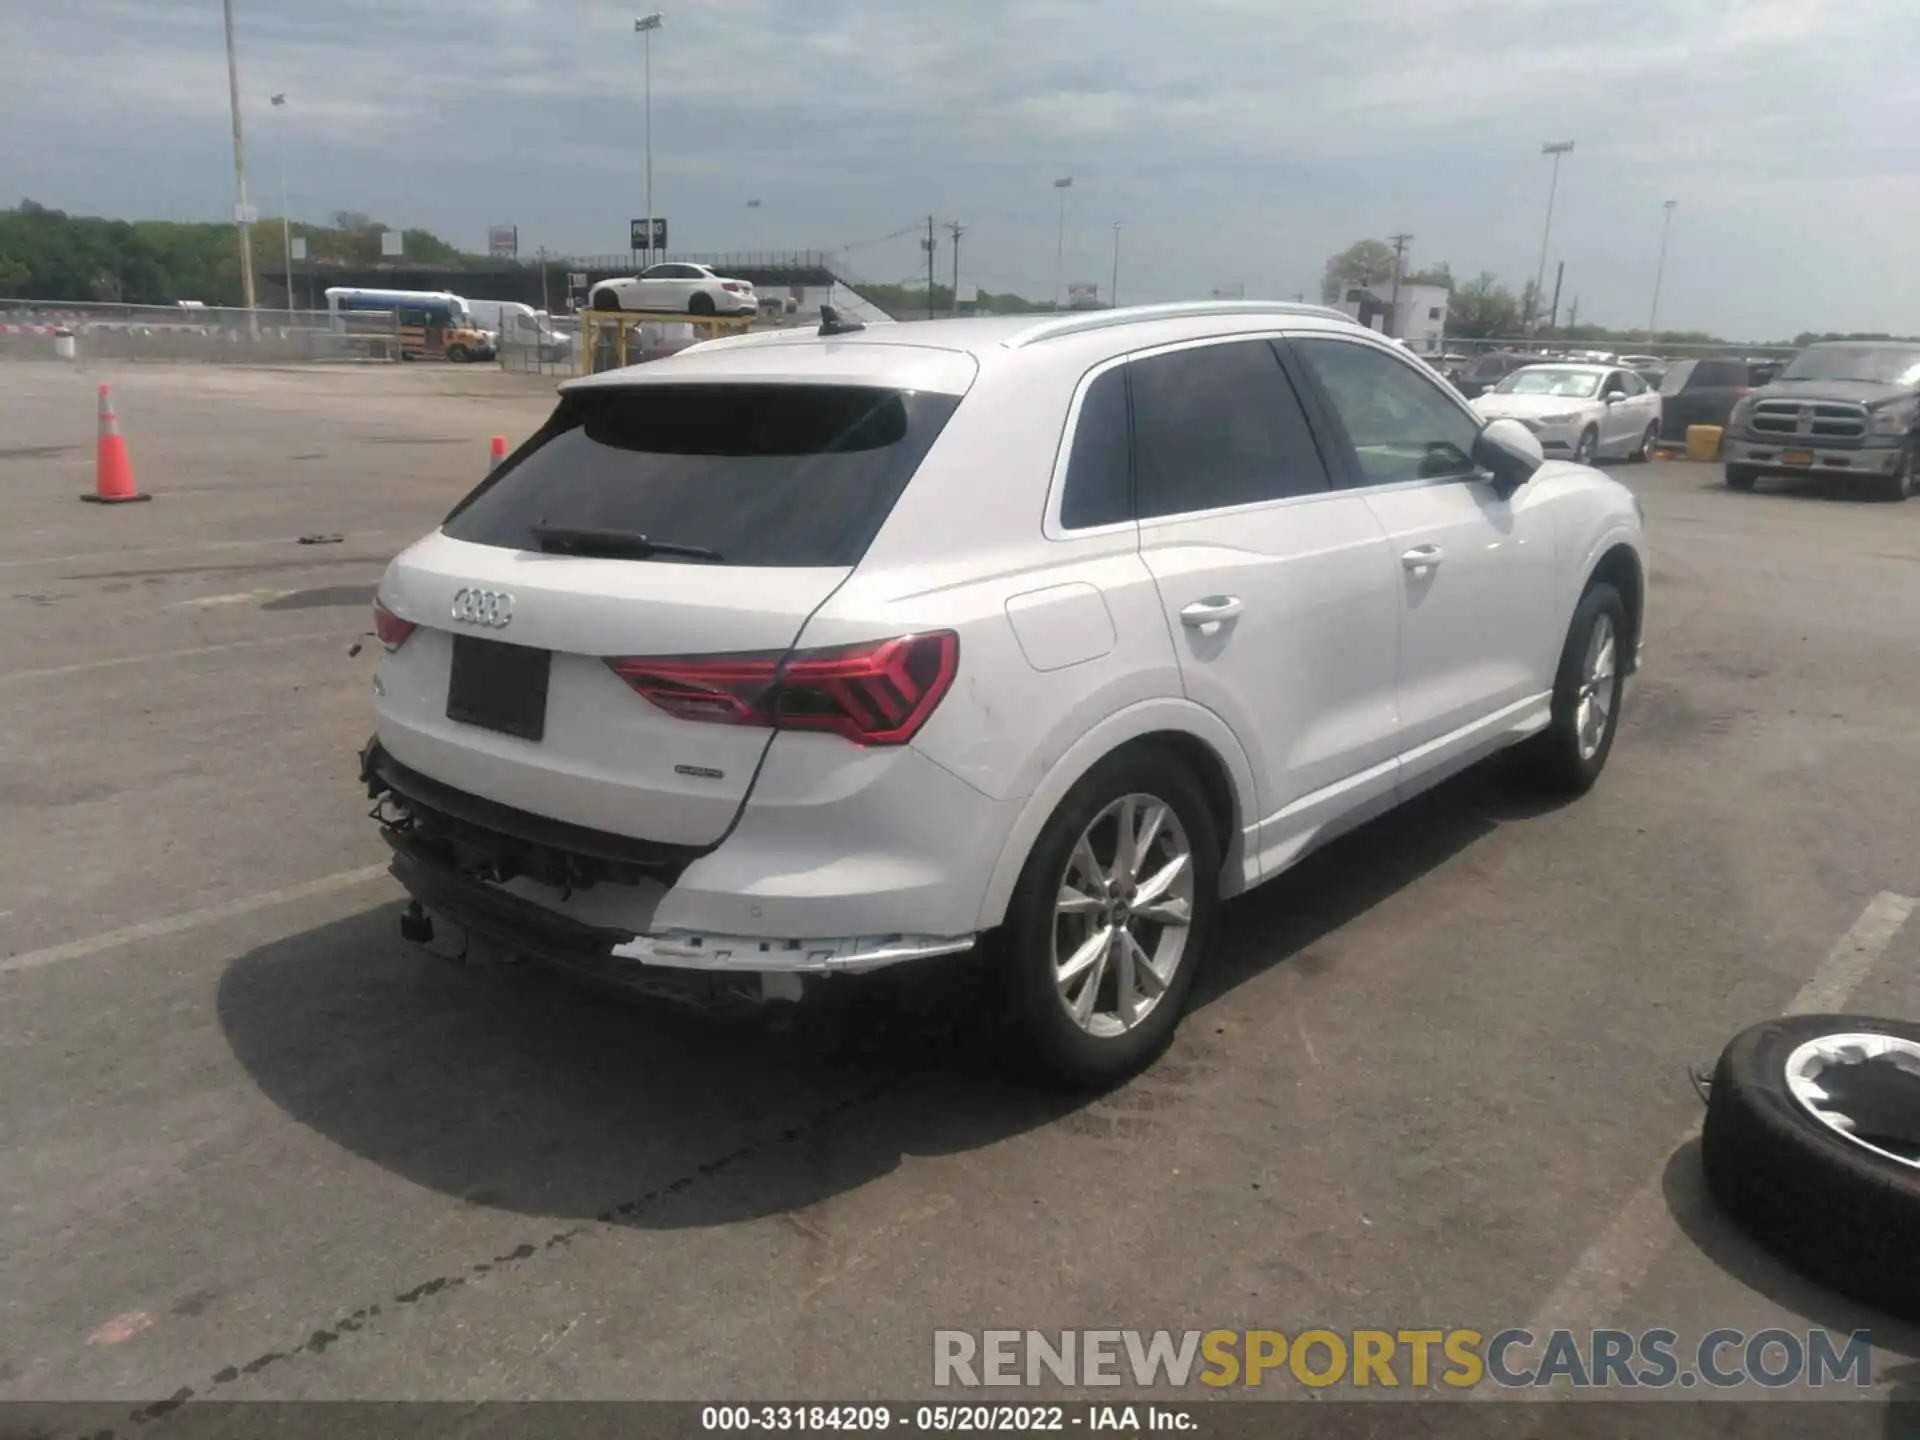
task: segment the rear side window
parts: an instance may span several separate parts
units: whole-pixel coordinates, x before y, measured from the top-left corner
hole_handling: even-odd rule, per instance
[[[1085,528],[1129,520],[1132,515],[1131,484],[1131,459],[1126,366],[1113,366],[1095,378],[1084,393],[1074,431],[1063,490],[1060,523],[1067,529]]]
[[[717,551],[726,565],[770,567],[852,566],[861,558],[957,405],[958,397],[857,386],[731,384],[727,385],[648,385],[583,391],[565,397],[529,450],[492,474],[453,511],[442,528],[453,539],[518,550],[536,549],[535,525],[608,530]]]
[[[1129,364],[1134,430],[1138,514],[1142,520],[1328,491],[1331,483],[1301,407],[1271,345],[1253,340],[1201,346],[1148,357]]]

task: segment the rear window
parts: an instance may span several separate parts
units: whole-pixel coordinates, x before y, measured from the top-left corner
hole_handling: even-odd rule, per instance
[[[1749,368],[1744,361],[1732,360],[1704,359],[1697,362],[1688,385],[1688,389],[1717,388],[1743,388],[1750,384]]]
[[[535,439],[458,505],[442,527],[447,535],[463,541],[520,550],[538,549],[532,528],[539,525],[615,531],[718,552],[724,565],[764,567],[839,567],[857,564],[959,402],[958,397],[857,386],[732,384],[728,385],[650,385],[582,391],[566,397]]]
[[[1676,395],[1684,389],[1698,362],[1694,361],[1680,361],[1667,370],[1662,379],[1660,390],[1663,395]]]

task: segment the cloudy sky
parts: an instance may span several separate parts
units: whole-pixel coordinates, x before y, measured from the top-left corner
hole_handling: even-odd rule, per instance
[[[1757,341],[1828,327],[1920,332],[1920,10],[1912,0],[1076,0],[665,0],[652,81],[656,204],[684,250],[848,247],[845,262],[869,280],[906,280],[925,262],[908,228],[934,216],[963,222],[962,282],[1046,297],[1055,277],[1057,176],[1068,175],[1064,278],[1108,285],[1119,221],[1121,300],[1188,298],[1236,282],[1252,297],[1313,293],[1325,256],[1357,237],[1411,231],[1413,264],[1449,261],[1458,276],[1491,269],[1517,288],[1538,266],[1549,173],[1541,142],[1568,139],[1549,253],[1586,318],[1622,326],[1646,323],[1665,198],[1677,199],[1660,319]],[[623,250],[627,218],[643,211],[642,43],[622,0],[235,0],[250,184],[256,204],[277,212],[282,169],[297,218],[353,208],[479,249],[489,223],[517,222],[524,246],[587,254]],[[219,0],[13,0],[0,6],[0,198],[128,217],[219,218],[233,204],[228,98]]]

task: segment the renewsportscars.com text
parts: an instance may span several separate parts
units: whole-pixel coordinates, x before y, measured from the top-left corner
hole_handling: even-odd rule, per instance
[[[1862,1332],[1715,1329],[1688,1346],[1670,1329],[1530,1332],[1516,1327],[1488,1333],[1466,1328],[1424,1329],[1142,1331],[1121,1329],[936,1331],[933,1338],[933,1384],[943,1388],[1054,1386],[1211,1387],[1451,1387],[1622,1389],[1871,1386],[1871,1334]]]

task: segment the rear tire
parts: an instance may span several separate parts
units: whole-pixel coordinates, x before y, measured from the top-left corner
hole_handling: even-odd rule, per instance
[[[704,293],[697,292],[689,298],[689,313],[694,315],[709,316],[715,314],[716,308],[712,297]]]
[[[1750,467],[1729,464],[1724,469],[1725,482],[1728,488],[1741,492],[1750,492],[1754,490],[1759,473]]]
[[[1000,985],[1008,1020],[1008,1062],[1046,1084],[1079,1089],[1110,1087],[1143,1070],[1170,1045],[1206,949],[1218,903],[1220,843],[1202,789],[1186,766],[1162,750],[1123,750],[1101,762],[1071,789],[1035,840],[996,941]],[[1122,833],[1148,834],[1145,860],[1131,868],[1120,865]],[[1145,912],[1148,904],[1168,915],[1186,914],[1186,925],[1156,921]],[[1103,893],[1088,864],[1105,875],[1118,871],[1117,883]],[[1065,982],[1059,979],[1063,961],[1089,957]],[[1122,986],[1130,976],[1133,982],[1123,1003]],[[1153,824],[1155,804],[1167,812]]]
[[[1623,602],[1615,586],[1601,581],[1590,586],[1574,612],[1557,671],[1552,697],[1552,718],[1547,729],[1521,744],[1514,753],[1521,774],[1540,790],[1572,798],[1590,791],[1607,762],[1618,728],[1631,635]]]

